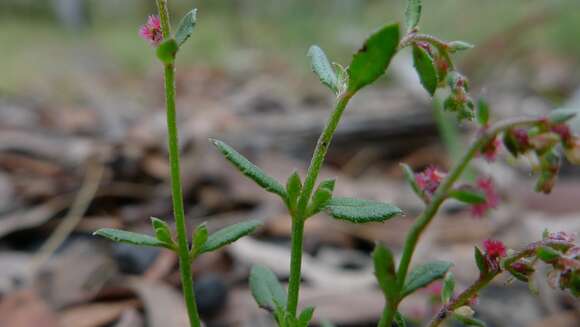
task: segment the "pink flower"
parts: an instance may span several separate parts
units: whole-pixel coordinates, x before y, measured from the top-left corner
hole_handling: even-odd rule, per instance
[[[159,45],[163,39],[163,36],[161,28],[161,23],[159,17],[152,15],[148,17],[147,23],[141,26],[139,30],[139,35],[153,46]]]
[[[551,127],[551,131],[559,135],[562,141],[566,144],[570,144],[572,140],[572,136],[573,136],[569,126],[565,124],[556,124],[558,125],[554,125]]]
[[[528,149],[530,146],[529,137],[528,133],[525,129],[521,128],[516,128],[518,129],[514,129],[513,134],[519,146],[523,149]]]
[[[443,287],[443,283],[440,281],[436,281],[429,284],[426,289],[427,293],[435,297],[439,297],[442,291]]]
[[[489,239],[488,239],[483,242],[483,244],[487,258],[494,259],[500,258],[506,256],[506,248],[504,244],[500,241],[493,240]]]
[[[483,217],[487,213],[489,209],[495,209],[499,204],[499,197],[494,188],[492,178],[479,178],[477,181],[477,186],[485,195],[485,202],[471,205],[471,209],[472,215],[478,218]]]
[[[434,194],[439,186],[442,180],[445,178],[446,174],[440,171],[434,166],[428,166],[423,172],[415,174],[415,178],[416,182],[420,189],[429,195]]]
[[[488,162],[492,162],[496,160],[498,154],[501,146],[501,142],[498,137],[495,137],[491,142],[486,145],[481,149],[480,153]]]

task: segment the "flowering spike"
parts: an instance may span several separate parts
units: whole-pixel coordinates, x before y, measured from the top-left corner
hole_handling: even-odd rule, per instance
[[[423,172],[415,174],[415,180],[420,189],[428,195],[433,195],[436,191],[443,179],[445,178],[446,174],[437,169],[435,166],[428,166]]]
[[[148,18],[147,23],[141,26],[139,30],[139,35],[153,46],[158,46],[163,40],[163,36],[161,28],[161,23],[159,17],[151,14]]]

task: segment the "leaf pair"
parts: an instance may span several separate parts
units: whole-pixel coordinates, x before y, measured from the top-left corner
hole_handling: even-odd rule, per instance
[[[441,261],[434,261],[419,266],[412,270],[407,278],[403,287],[399,289],[399,283],[396,276],[396,270],[393,253],[381,243],[377,243],[372,255],[375,269],[375,274],[387,300],[396,302],[419,289],[428,285],[434,281],[442,278],[446,275],[453,264],[449,262]],[[449,274],[447,284],[449,284],[448,288],[446,292],[452,294],[454,285],[453,275]],[[451,297],[446,294],[445,296]]]
[[[287,296],[284,289],[273,272],[265,266],[257,265],[252,268],[250,275],[250,286],[252,294],[255,300],[260,307],[273,313],[280,327],[307,327],[313,316],[314,308],[310,307],[303,310],[297,318],[293,316],[286,311],[287,301]]]
[[[335,182],[334,180],[326,180],[319,185],[313,196],[306,213],[306,217],[311,216],[325,209],[333,218],[345,220],[356,223],[381,222],[393,217],[402,213],[401,209],[389,204],[372,201],[347,198],[332,198]],[[231,147],[220,140],[209,139],[225,157],[228,160],[246,176],[251,179],[264,189],[281,197],[288,207],[291,212],[295,211],[298,198],[302,189],[302,185],[299,175],[295,172],[289,177],[285,188],[278,181],[271,177]]]
[[[208,236],[208,232],[205,224],[199,225],[194,234],[191,254],[193,258],[200,254],[216,250],[237,240],[242,237],[250,234],[263,224],[257,220],[248,221],[232,225],[224,228]],[[171,236],[171,232],[167,223],[157,218],[151,218],[153,227],[155,232],[155,237],[143,234],[120,230],[107,228],[96,231],[94,235],[102,236],[116,242],[126,243],[139,246],[162,247],[176,251],[177,245]]]
[[[350,65],[346,70],[341,65],[335,64],[336,70],[331,65],[327,57],[321,48],[315,45],[309,49],[308,55],[311,59],[311,63],[312,69],[319,78],[321,82],[332,90],[335,94],[339,95],[345,91],[349,91],[352,95],[362,88],[372,83],[384,74],[392,58],[397,51],[400,36],[398,23],[384,27],[370,36],[354,56]]]
[[[167,64],[171,64],[175,59],[175,57],[180,48],[191,35],[196,24],[196,19],[197,9],[193,9],[185,15],[180,22],[178,27],[173,38],[168,39],[162,42],[157,48],[157,56],[163,63]]]

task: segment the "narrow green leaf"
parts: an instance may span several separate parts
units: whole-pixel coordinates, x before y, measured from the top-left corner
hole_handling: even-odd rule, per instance
[[[480,125],[485,126],[489,123],[490,112],[489,105],[485,99],[481,98],[479,98],[477,104],[477,121],[478,121]]]
[[[372,254],[375,272],[378,282],[386,297],[390,301],[396,301],[398,294],[394,257],[392,253],[387,247],[380,243],[377,243]]]
[[[189,12],[185,14],[180,23],[175,34],[175,41],[180,48],[184,42],[192,35],[197,19],[197,9],[194,9]]]
[[[479,247],[475,246],[474,249],[474,255],[476,263],[477,266],[480,272],[484,274],[487,273],[488,269],[485,257],[481,250],[480,251]]]
[[[270,269],[260,265],[256,265],[252,267],[250,275],[249,281],[252,294],[256,302],[262,308],[274,312],[278,307],[285,308],[286,306],[286,293],[276,276]]]
[[[314,307],[306,307],[300,314],[298,318],[298,322],[297,327],[307,327],[313,316],[314,312]]]
[[[551,111],[548,115],[550,122],[557,124],[564,123],[572,119],[578,115],[580,114],[580,109],[572,109],[563,108],[559,109],[556,109]]]
[[[470,317],[468,317],[456,314],[452,314],[452,318],[465,325],[465,326],[469,326],[486,327],[486,324],[482,321],[478,319]]]
[[[174,243],[173,237],[172,239],[170,228],[168,224],[164,221],[158,218],[152,217],[151,218],[151,222],[157,238],[163,242],[170,244]]]
[[[450,300],[454,293],[455,285],[455,279],[453,274],[450,270],[445,276],[442,289],[441,296],[442,303],[446,303]]]
[[[404,177],[406,181],[411,187],[413,191],[418,197],[422,199],[423,197],[423,193],[418,184],[417,183],[414,171],[412,169],[409,165],[403,163],[399,163],[403,171]]]
[[[373,201],[350,198],[333,198],[328,203],[325,209],[328,211],[331,216],[337,219],[345,220],[354,223],[382,222],[395,216],[402,214],[402,210],[390,204]]]
[[[320,184],[314,193],[309,209],[307,211],[307,217],[311,216],[319,212],[324,209],[330,200],[331,200],[335,185],[335,179],[331,180],[326,180],[320,183]]]
[[[465,189],[457,189],[449,192],[449,196],[459,201],[469,204],[478,204],[486,202],[486,195],[481,192]]]
[[[196,255],[200,253],[208,239],[208,231],[206,223],[204,222],[196,227],[192,239],[192,250],[191,248],[192,255]]]
[[[447,48],[449,52],[453,53],[461,51],[468,50],[474,48],[474,45],[471,44],[463,41],[452,41],[447,44]]]
[[[321,82],[332,90],[336,94],[338,94],[340,88],[339,85],[339,81],[336,74],[325,53],[320,47],[314,45],[309,48],[308,55],[311,60],[311,67],[313,71],[319,78]]]
[[[157,48],[156,53],[157,53],[157,57],[165,64],[170,64],[174,62],[176,53],[177,53],[178,47],[177,43],[176,43],[175,39],[172,38],[162,42]]]
[[[277,194],[285,200],[287,198],[287,194],[283,186],[273,178],[269,176],[264,172],[235,150],[223,142],[215,139],[209,139],[225,157],[229,161],[246,176],[256,182],[260,186],[270,192]]]
[[[405,12],[406,26],[409,31],[415,28],[418,24],[420,20],[422,8],[422,1],[420,0],[408,0],[407,2],[407,6]]]
[[[399,41],[399,24],[394,24],[382,28],[376,33],[372,34],[354,56],[352,61],[348,69],[349,79],[348,90],[354,93],[365,86],[372,83],[384,74],[392,58],[395,54],[397,50]]]
[[[296,171],[288,178],[286,185],[287,200],[287,204],[290,210],[294,210],[299,196],[302,188],[302,183],[300,177]]]
[[[397,325],[397,327],[405,327],[407,326],[406,321],[402,314],[398,311],[395,314],[394,320]]]
[[[432,97],[437,89],[438,83],[438,76],[437,69],[432,57],[426,50],[421,47],[414,44],[413,47],[413,55],[414,65],[419,77],[420,81],[422,85],[427,91]]]
[[[262,226],[262,222],[258,220],[252,220],[232,225],[224,228],[210,235],[209,236],[199,252],[202,253],[213,251],[222,247],[226,245],[234,242],[242,237],[250,234],[255,231],[258,227]]]
[[[161,247],[172,249],[171,244],[166,243],[154,237],[148,235],[142,234],[121,230],[108,228],[104,228],[97,231],[92,234],[104,237],[116,242],[126,243],[140,246]]]
[[[418,289],[422,288],[428,285],[432,282],[439,279],[443,278],[447,272],[453,265],[452,263],[443,261],[434,261],[419,266],[412,270],[408,277],[403,288],[401,292],[402,298],[414,292]]]

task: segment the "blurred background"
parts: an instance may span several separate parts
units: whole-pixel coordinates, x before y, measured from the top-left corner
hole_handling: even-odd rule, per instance
[[[149,216],[172,220],[166,155],[162,73],[152,48],[137,35],[138,28],[155,9],[154,1],[72,0],[0,0],[0,327],[58,326],[185,327],[175,255],[164,251],[113,244],[89,235],[102,226],[150,233]],[[173,21],[194,6],[199,8],[197,28],[178,58],[177,84],[187,216],[192,227],[207,220],[210,230],[249,218],[263,219],[266,225],[254,237],[243,239],[222,251],[203,256],[193,265],[199,306],[208,326],[273,326],[266,313],[256,308],[246,285],[250,265],[258,263],[270,266],[284,282],[288,275],[290,221],[280,202],[239,175],[207,142],[208,137],[223,139],[281,181],[295,169],[304,176],[308,160],[334,99],[311,72],[306,52],[311,43],[320,45],[332,60],[347,65],[353,53],[374,28],[403,18],[404,0],[230,0],[196,1],[172,0]],[[341,123],[321,176],[337,178],[336,194],[393,202],[408,214],[379,225],[351,226],[321,215],[307,223],[301,304],[317,306],[315,325],[325,318],[340,326],[375,326],[384,302],[375,284],[369,254],[378,239],[400,254],[405,232],[423,207],[404,183],[398,163],[406,162],[418,171],[432,163],[446,170],[474,134],[473,124],[455,125],[455,117],[442,115],[447,124],[436,124],[434,105],[419,85],[408,52],[402,51],[380,82],[356,96]],[[477,48],[455,56],[459,69],[472,80],[472,95],[488,97],[495,119],[522,114],[544,114],[557,107],[580,107],[580,3],[576,0],[441,0],[424,2],[421,30],[448,40],[465,40]],[[504,152],[495,164],[477,160],[468,179],[477,173],[493,176],[502,195],[502,206],[483,219],[473,219],[467,209],[456,203],[446,205],[421,241],[414,263],[436,259],[453,261],[459,289],[477,278],[472,248],[487,238],[501,239],[514,250],[540,238],[543,228],[580,232],[580,170],[565,164],[558,184],[550,196],[534,194],[529,162],[516,160]],[[571,295],[549,289],[543,277],[538,280],[539,295],[532,295],[526,284],[499,279],[480,296],[476,315],[492,326],[572,327],[580,324],[580,305]],[[405,301],[401,311],[417,326],[439,307],[435,284]]]

